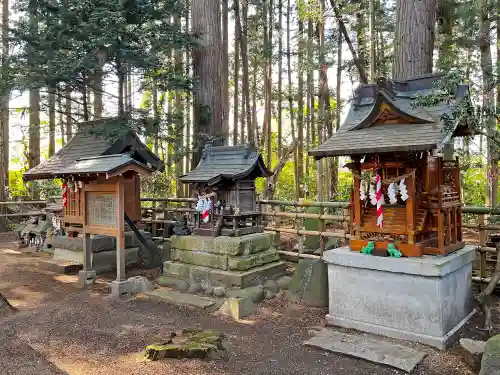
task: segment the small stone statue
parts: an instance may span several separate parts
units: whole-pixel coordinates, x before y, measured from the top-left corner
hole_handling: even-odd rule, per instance
[[[176,223],[173,228],[173,234],[179,236],[183,236],[190,235],[191,231],[188,225],[187,216],[183,215],[182,221]]]

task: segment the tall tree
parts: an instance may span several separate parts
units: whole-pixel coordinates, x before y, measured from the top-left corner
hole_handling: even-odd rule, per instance
[[[38,87],[34,87],[29,89],[29,152],[28,167],[31,169],[40,163],[40,92]],[[38,26],[37,15],[38,7],[37,0],[30,0],[28,5],[29,19],[30,34],[34,35],[38,34]],[[36,50],[36,47],[32,45],[29,50],[28,57],[28,63],[31,69],[35,69],[37,62],[37,54],[42,52]]]
[[[432,72],[433,62],[434,34],[434,28],[436,12],[436,0],[424,0],[416,2],[412,0],[397,0],[396,5],[396,26],[394,42],[394,58],[392,75],[394,79],[402,80]]]
[[[0,181],[0,200],[5,200],[4,191],[9,182],[9,119],[10,121],[9,107],[10,91],[7,85],[3,85],[0,95],[0,154],[4,158],[1,160]],[[1,75],[4,82],[8,82],[9,68],[9,64],[8,60],[9,56],[9,0],[2,0],[2,53],[1,62],[2,68]]]

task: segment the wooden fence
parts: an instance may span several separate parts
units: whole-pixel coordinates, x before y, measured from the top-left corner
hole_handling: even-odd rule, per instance
[[[281,241],[287,242],[288,248],[278,248],[280,255],[289,258],[320,258],[324,250],[328,239],[335,238],[345,242],[351,234],[349,204],[345,202],[296,202],[273,200],[259,200],[258,205],[264,217],[265,229],[278,235]],[[497,251],[495,247],[488,245],[489,235],[496,231],[500,232],[500,224],[494,224],[495,219],[500,212],[484,207],[463,207],[463,218],[464,238],[468,244],[477,245],[478,256],[474,265],[474,273],[473,280],[488,284],[489,276],[494,269],[496,263]],[[155,198],[143,197],[141,203],[143,222],[151,228],[153,238],[166,238],[169,225],[176,223],[184,215],[192,215],[196,213],[195,207],[196,199],[192,198]],[[0,207],[15,205],[20,207],[42,207],[59,199],[59,197],[50,197],[48,201],[22,201],[0,202]],[[8,214],[2,213],[0,216],[15,217],[26,217],[44,214],[40,208],[36,210],[26,210]],[[319,236],[319,249],[311,253],[305,245],[304,239],[309,236]],[[315,223],[316,229],[307,229],[306,220],[311,223]]]

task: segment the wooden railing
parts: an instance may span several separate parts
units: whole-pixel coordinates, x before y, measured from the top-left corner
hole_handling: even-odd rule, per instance
[[[306,258],[320,258],[325,248],[326,241],[331,238],[336,238],[345,243],[351,233],[349,204],[345,202],[296,202],[273,200],[261,200],[257,202],[264,217],[265,229],[280,236],[281,240],[286,237],[296,244],[295,249],[279,247],[278,252],[289,259]],[[500,232],[500,224],[490,223],[491,219],[500,214],[500,210],[494,210],[483,207],[464,207],[462,211],[464,215],[462,227],[470,231],[464,233],[464,238],[468,244],[477,245],[478,256],[474,265],[474,273],[473,280],[485,283],[489,282],[490,276],[496,263],[497,249],[488,245],[488,239],[490,234],[496,231]],[[142,197],[141,203],[143,222],[149,226],[154,238],[166,238],[168,226],[174,224],[186,214],[191,217],[195,212],[196,198],[156,198]],[[0,207],[11,205],[38,206],[44,207],[47,203],[57,201],[58,197],[50,197],[48,201],[22,201],[0,202]],[[309,252],[305,244],[305,238],[311,236],[319,237],[319,249],[314,253]],[[313,230],[305,228],[305,220],[316,221],[317,229]],[[32,212],[19,212],[14,216],[32,216]],[[317,212],[309,212],[311,207],[316,208]],[[43,214],[41,210],[34,214]],[[276,241],[278,247],[282,241]],[[13,214],[2,214],[7,217]]]

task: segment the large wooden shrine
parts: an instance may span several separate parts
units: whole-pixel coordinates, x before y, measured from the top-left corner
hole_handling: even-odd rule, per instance
[[[458,161],[444,152],[455,136],[467,134],[466,124],[444,125],[443,117],[453,112],[453,106],[460,100],[468,98],[468,85],[462,85],[454,89],[448,101],[431,106],[415,106],[412,102],[417,95],[430,93],[442,75],[429,75],[405,81],[379,80],[378,84],[365,84],[358,87],[346,119],[337,133],[326,142],[308,153],[317,158],[347,155],[352,160],[347,165],[353,174],[352,213],[353,234],[349,242],[351,250],[372,253],[388,251],[390,255],[416,257],[426,254],[446,255],[463,247],[461,221],[462,210]]]
[[[128,119],[108,118],[79,124],[79,130],[71,140],[53,156],[27,172],[23,175],[24,181],[59,178],[63,179],[64,197],[64,223],[68,232],[82,232],[82,227],[85,220],[84,191],[81,187],[85,183],[98,184],[107,184],[122,171],[125,166],[128,172],[124,174],[123,184],[124,188],[125,212],[133,222],[141,221],[140,198],[140,185],[139,174],[133,172],[140,172],[144,169],[154,171],[164,171],[164,164],[156,155],[152,153],[133,131],[124,131],[120,124]]]
[[[267,177],[272,174],[266,167],[260,154],[252,147],[248,145],[226,146],[213,146],[209,144],[204,147],[201,159],[195,169],[180,177],[181,182],[192,184],[195,194],[198,198],[197,210],[200,213],[197,218],[194,234],[209,236],[241,236],[246,234],[262,232],[261,215],[256,206],[255,179],[259,177]]]

